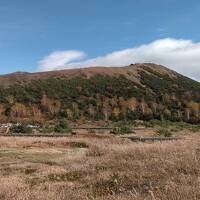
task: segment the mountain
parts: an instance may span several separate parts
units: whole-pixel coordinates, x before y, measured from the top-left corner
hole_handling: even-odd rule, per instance
[[[142,64],[134,64],[124,67],[96,67],[56,71],[35,73],[18,72],[11,74],[0,76],[0,122],[8,121],[27,122],[41,122],[55,120],[58,118],[66,118],[73,121],[85,122],[88,120],[110,120],[114,121],[142,119],[140,120],[165,119],[173,121],[185,121],[193,123],[200,123],[200,83],[179,74],[165,67],[159,65],[148,63]]]
[[[97,74],[113,76],[124,76],[129,79],[135,80],[137,83],[138,76],[138,72],[146,70],[145,69],[145,67],[147,67],[158,72],[160,72],[166,74],[173,74],[174,72],[162,66],[157,65],[153,64],[132,64],[132,65],[125,67],[93,67],[77,69],[61,70],[57,71],[41,72],[37,73],[17,72],[11,74],[5,75],[0,76],[0,83],[1,85],[6,87],[18,83],[16,84],[21,84],[30,82],[33,80],[42,80],[50,78],[54,78],[69,79],[74,77],[83,75],[84,76],[88,77],[88,78]]]

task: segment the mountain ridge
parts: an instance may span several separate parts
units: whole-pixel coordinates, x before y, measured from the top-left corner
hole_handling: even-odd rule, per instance
[[[100,74],[113,76],[117,76],[122,75],[127,76],[127,78],[131,78],[129,74],[129,76],[126,75],[129,73],[134,73],[132,79],[133,80],[137,82],[139,82],[135,79],[137,79],[138,71],[142,71],[146,67],[150,68],[158,72],[170,75],[174,75],[178,72],[176,72],[165,67],[164,66],[151,63],[139,63],[135,64],[130,64],[129,66],[119,67],[106,67],[102,66],[90,67],[73,69],[57,70],[53,71],[37,72],[29,73],[31,72],[16,72],[8,74],[0,75],[0,84],[4,86],[8,86],[17,83],[22,83],[31,81],[37,79],[41,79],[41,80],[49,78],[71,78],[75,76],[84,75],[87,77],[89,77],[93,75]]]

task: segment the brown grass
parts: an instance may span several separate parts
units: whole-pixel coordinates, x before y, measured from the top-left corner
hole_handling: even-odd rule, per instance
[[[143,143],[134,143],[128,140],[114,137],[95,137],[63,138],[0,138],[0,199],[5,200],[86,200],[150,200],[183,200],[200,199],[200,136],[188,136],[185,140],[169,142]]]

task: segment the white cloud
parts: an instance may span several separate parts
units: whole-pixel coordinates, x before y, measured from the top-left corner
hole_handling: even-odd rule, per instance
[[[85,57],[85,53],[80,51],[70,50],[72,51],[58,51],[51,53],[51,54],[40,61],[39,62],[39,71],[48,71],[52,70],[65,68],[66,65],[70,62],[80,60],[84,58]]]
[[[40,62],[40,70],[53,70],[62,69],[77,68],[93,66],[116,66],[114,67],[124,66],[128,65],[132,63],[138,63],[149,62],[163,65],[185,75],[195,79],[200,80],[200,43],[195,43],[190,40],[180,40],[169,38],[158,40],[151,43],[132,48],[119,51],[113,52],[104,56],[98,57],[92,59],[88,59],[78,62],[76,62],[85,56],[84,52],[74,51],[56,52],[51,54],[45,58]]]

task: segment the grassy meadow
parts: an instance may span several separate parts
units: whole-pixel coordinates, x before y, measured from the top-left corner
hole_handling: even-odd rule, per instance
[[[183,140],[145,143],[137,142],[133,142],[127,139],[109,135],[82,135],[63,138],[14,138],[0,137],[0,199],[4,200],[110,200],[179,200],[200,199],[200,137],[197,132],[189,134],[185,134]]]

